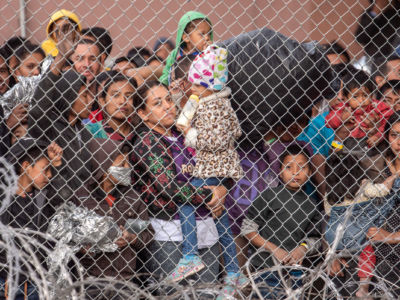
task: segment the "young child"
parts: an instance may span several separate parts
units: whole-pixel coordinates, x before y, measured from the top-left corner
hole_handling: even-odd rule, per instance
[[[351,126],[350,137],[361,140],[367,137],[366,144],[371,148],[377,145],[382,140],[384,127],[387,120],[393,112],[390,107],[383,102],[372,99],[374,88],[373,84],[368,75],[361,70],[352,76],[350,80],[344,80],[345,84],[343,89],[343,93],[347,101],[340,103],[333,108],[326,118],[326,126],[335,130],[346,124]]]
[[[280,264],[301,264],[306,254],[310,254],[319,248],[321,215],[315,202],[303,190],[303,186],[309,179],[311,172],[310,157],[305,149],[295,144],[287,147],[286,151],[280,156],[280,175],[283,185],[264,191],[250,206],[241,227],[241,232],[250,242],[254,247],[264,249],[268,252],[262,252],[257,255],[252,262],[252,266],[257,270],[274,267],[273,256]],[[260,276],[259,281],[263,281],[277,292],[282,285],[276,272],[267,272]],[[269,299],[277,299],[277,295],[272,295],[267,291],[263,291],[265,297]],[[293,270],[290,275],[301,276],[301,271]],[[298,280],[296,284],[302,284]]]
[[[393,111],[397,111],[400,110],[400,80],[391,80],[387,82],[379,89],[379,96],[378,100],[380,100],[384,101],[387,105],[391,107]]]
[[[134,112],[133,103],[133,96],[136,91],[137,85],[135,79],[127,77],[121,74],[116,74],[105,81],[101,96],[98,100],[104,119],[95,123],[90,123],[86,124],[86,128],[92,133],[95,138],[109,138],[121,141],[132,138],[133,132],[133,125],[131,121]]]
[[[199,53],[205,50],[213,41],[213,37],[212,24],[209,18],[200,12],[193,11],[189,11],[179,20],[176,42],[176,47],[169,55],[166,61],[166,64],[162,75],[159,80],[162,83],[167,86],[169,85],[171,68],[173,65],[181,56],[193,53]]]
[[[28,126],[27,122],[20,122],[19,124],[15,126],[11,132],[11,145],[15,144],[17,141],[25,136],[28,130]]]
[[[191,87],[192,85],[188,78],[189,69],[197,55],[198,54],[192,54],[186,55],[179,58],[173,65],[170,78],[170,82],[169,89],[171,93],[171,96],[179,113],[183,109],[186,103],[191,95]]]
[[[181,128],[185,133],[185,142],[186,146],[194,148],[196,152],[196,164],[194,168],[191,184],[196,187],[225,185],[230,179],[239,180],[243,175],[243,171],[240,165],[240,159],[234,147],[235,140],[241,136],[241,129],[236,114],[232,108],[229,100],[230,90],[226,85],[228,79],[227,60],[227,53],[226,49],[211,45],[194,60],[189,70],[189,80],[192,84],[192,95],[199,97],[199,105],[192,121],[192,127]],[[221,217],[215,219],[220,240],[223,247],[223,256],[227,275],[225,279],[226,286],[223,291],[226,296],[235,294],[235,286],[247,283],[246,278],[242,278],[239,270],[235,245],[227,213],[224,211]],[[183,237],[183,250],[184,260],[195,261],[194,273],[205,267],[198,256],[194,207],[184,203],[179,209]],[[182,265],[178,265],[175,272],[171,273],[171,279],[178,280],[186,276],[180,272]],[[181,114],[186,114],[184,109]]]
[[[367,244],[366,235],[369,228],[374,227],[381,227],[394,204],[395,197],[383,198],[388,195],[398,175],[396,174],[389,177],[381,184],[375,184],[371,181],[365,179],[365,173],[358,161],[357,157],[343,150],[342,151],[331,155],[327,162],[327,196],[324,200],[325,213],[329,216],[325,237],[328,242],[331,246],[336,237],[338,226],[342,223],[345,228],[342,236],[337,246],[337,250],[349,250],[360,254],[358,275],[360,279],[360,287],[356,294],[357,297],[366,297],[368,293],[369,284],[375,264],[375,256],[373,247]],[[351,210],[350,217],[346,217],[347,210]]]
[[[49,146],[45,143],[29,138],[22,138],[12,146],[7,157],[8,162],[13,165],[18,178],[16,192],[7,208],[0,217],[3,224],[15,228],[27,228],[45,233],[47,228],[48,222],[54,212],[55,205],[61,204],[50,200],[41,206],[38,206],[37,192],[44,189],[52,176],[51,171],[51,166],[59,167],[62,163],[62,150],[57,144],[53,143]],[[28,266],[21,264],[21,271],[19,275],[18,289],[15,299],[38,299],[38,294],[37,289],[32,281],[27,277]],[[0,270],[0,286],[5,288],[5,284],[8,274],[8,269],[3,267]],[[7,299],[7,289],[4,290],[0,289],[0,299]],[[6,254],[2,252],[0,260],[2,264],[7,264]],[[39,257],[44,265],[44,257]]]

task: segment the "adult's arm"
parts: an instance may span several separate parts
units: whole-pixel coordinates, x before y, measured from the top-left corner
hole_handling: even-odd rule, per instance
[[[131,69],[126,70],[125,75],[131,77],[132,77],[137,81],[138,85],[139,86],[140,86],[147,80],[158,80],[158,79],[162,74],[164,67],[163,63],[159,65],[154,65]]]
[[[151,178],[151,183],[153,190],[154,197],[162,197],[166,199],[170,199],[177,203],[185,203],[190,202],[198,205],[203,203],[207,200],[211,198],[212,193],[210,189],[202,188],[197,188],[193,186],[188,182],[177,179],[176,167],[170,150],[166,148],[160,140],[150,132],[142,138],[137,138],[134,147],[135,151],[134,155],[138,161],[134,167],[139,176],[139,181],[142,173],[143,178]],[[149,183],[145,182],[142,184],[146,185]]]

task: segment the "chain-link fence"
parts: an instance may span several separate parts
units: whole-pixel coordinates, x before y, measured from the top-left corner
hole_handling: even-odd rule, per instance
[[[353,1],[114,1],[9,1],[1,6],[0,39],[1,188],[0,223],[0,299],[397,299],[400,295],[400,206],[399,201],[400,139],[400,4],[399,0]]]

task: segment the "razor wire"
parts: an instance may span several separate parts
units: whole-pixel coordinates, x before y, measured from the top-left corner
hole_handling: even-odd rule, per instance
[[[45,2],[9,0],[0,10],[3,20],[0,24],[0,93],[1,122],[0,195],[0,298],[55,299],[353,299],[398,299],[400,289],[399,241],[400,227],[397,168],[400,119],[396,111],[400,108],[400,4],[399,0],[351,1],[204,1],[64,1]],[[182,216],[185,205],[196,209],[195,231],[197,266],[186,252],[194,233],[186,233]],[[233,256],[224,244],[226,236],[235,240],[236,252]],[[229,216],[229,225],[223,224],[224,210]],[[218,179],[195,184],[194,179],[207,179]],[[228,264],[239,264],[233,273]],[[218,186],[209,191],[204,185]],[[22,207],[17,201],[29,201]],[[366,270],[363,254],[369,264]]]

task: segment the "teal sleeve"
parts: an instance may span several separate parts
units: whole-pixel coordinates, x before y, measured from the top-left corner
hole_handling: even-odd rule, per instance
[[[85,125],[85,126],[89,132],[91,132],[94,138],[100,138],[107,139],[108,137],[102,126],[101,122],[98,122],[94,123],[89,123]]]
[[[328,114],[326,113],[319,115],[312,120],[303,132],[298,138],[298,140],[304,141],[311,144],[314,154],[320,154],[326,157],[329,155],[331,144],[333,140],[335,135],[334,130],[325,126],[325,116]]]

